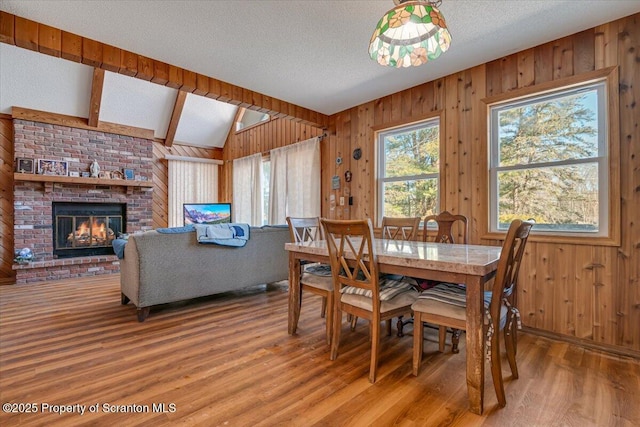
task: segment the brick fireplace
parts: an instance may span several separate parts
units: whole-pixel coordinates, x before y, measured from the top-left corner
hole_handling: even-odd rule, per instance
[[[27,265],[14,265],[17,284],[119,272],[119,261],[110,248],[110,240],[100,241],[111,233],[144,231],[152,228],[152,187],[129,185],[124,180],[115,185],[102,185],[97,178],[95,184],[88,178],[74,180],[65,178],[65,182],[44,182],[15,179],[14,184],[14,249],[29,247],[33,252],[36,258]],[[42,159],[66,161],[70,172],[87,172],[92,161],[97,160],[102,171],[121,171],[125,168],[133,169],[135,174],[152,180],[153,141],[145,139],[15,119],[14,124],[14,145],[16,158]],[[83,230],[74,230],[78,237],[70,236],[68,213],[56,223],[54,219],[54,206],[68,207],[89,204],[99,207],[107,205],[123,207],[119,214],[111,211],[100,213],[94,209],[74,216],[81,218],[87,216],[100,227],[100,223],[106,221],[104,237],[96,231],[90,231],[86,237]],[[64,252],[70,246],[74,248],[86,245],[87,240],[93,248],[70,256]],[[56,242],[53,237],[57,228],[68,235]],[[75,217],[72,223],[77,228],[82,226]],[[115,225],[118,219],[122,221],[119,226]]]

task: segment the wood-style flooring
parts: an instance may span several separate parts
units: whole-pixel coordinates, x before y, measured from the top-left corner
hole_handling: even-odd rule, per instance
[[[0,401],[4,406],[0,418],[1,426],[139,426],[187,425],[192,426],[482,426],[636,426],[640,424],[640,361],[612,355],[525,333],[519,334],[518,363],[521,378],[513,381],[505,359],[507,407],[498,409],[489,369],[486,376],[485,412],[481,417],[467,411],[464,338],[460,354],[438,353],[436,331],[428,329],[424,363],[418,378],[411,375],[412,339],[410,325],[404,338],[384,336],[377,383],[368,383],[369,353],[368,328],[362,319],[353,333],[345,322],[339,357],[330,362],[318,297],[305,294],[297,336],[287,335],[287,283],[154,308],[145,323],[138,323],[133,305],[121,306],[118,275],[18,286],[0,286]],[[53,413],[57,405],[76,405],[63,414]],[[33,410],[38,413],[12,413],[5,410]],[[112,412],[120,408],[139,412]],[[82,404],[86,413],[77,413]]]

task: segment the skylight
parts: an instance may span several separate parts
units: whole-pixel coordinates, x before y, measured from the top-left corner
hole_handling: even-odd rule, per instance
[[[256,111],[245,109],[240,115],[239,119],[236,123],[236,132],[241,130],[263,122],[269,121],[270,117],[268,114]]]

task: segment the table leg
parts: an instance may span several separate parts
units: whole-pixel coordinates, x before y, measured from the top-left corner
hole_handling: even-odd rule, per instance
[[[484,349],[483,308],[483,282],[479,276],[469,276],[466,285],[466,295],[467,299],[466,316],[466,351],[467,383],[470,409],[473,413],[482,414],[483,410],[484,386]]]
[[[300,259],[296,258],[293,253],[289,253],[289,292],[288,315],[288,333],[291,335],[295,334],[300,312],[300,301],[301,297],[300,286]]]

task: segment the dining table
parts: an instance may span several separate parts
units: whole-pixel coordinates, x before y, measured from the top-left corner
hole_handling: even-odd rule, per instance
[[[380,273],[396,274],[429,280],[461,284],[466,285],[466,376],[470,409],[473,413],[482,414],[484,398],[485,358],[485,344],[483,323],[484,309],[484,284],[495,275],[501,251],[501,246],[493,246],[393,240],[375,238],[374,243]],[[301,290],[300,284],[301,261],[312,262],[329,263],[327,242],[322,240],[294,243],[285,243],[289,256],[288,334],[295,335],[300,312]]]

